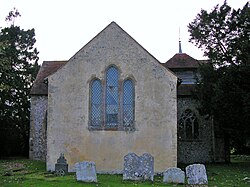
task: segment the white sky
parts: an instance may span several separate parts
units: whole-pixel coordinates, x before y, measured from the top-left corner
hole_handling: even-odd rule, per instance
[[[181,33],[182,51],[197,59],[204,59],[203,52],[188,41],[189,37],[187,26],[195,17],[199,13],[201,9],[210,10],[217,4],[222,4],[225,0],[38,0],[0,0],[0,27],[6,26],[5,19],[9,11],[16,7],[22,15],[15,23],[25,29],[35,28],[36,36],[36,46],[39,52],[40,64],[45,60],[67,60],[71,57],[82,47],[111,22],[114,21],[119,25],[148,51],[161,62],[165,62],[178,52],[179,28]],[[246,4],[247,0],[227,0],[228,4],[232,7],[237,9],[242,7]]]

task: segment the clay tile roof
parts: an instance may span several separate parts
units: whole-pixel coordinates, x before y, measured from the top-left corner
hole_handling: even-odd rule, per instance
[[[36,78],[32,87],[31,90],[30,94],[33,95],[47,95],[48,93],[48,89],[47,85],[44,81],[44,79],[55,72],[67,62],[68,61],[44,61],[41,67],[40,68]]]
[[[185,53],[178,53],[176,54],[170,59],[165,63],[163,63],[164,66],[171,69],[174,68],[172,69],[185,68],[198,68],[200,62],[197,60],[193,58]]]

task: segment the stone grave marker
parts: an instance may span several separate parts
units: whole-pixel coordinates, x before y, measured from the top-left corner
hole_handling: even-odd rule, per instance
[[[85,162],[80,162],[75,164],[76,173],[76,177],[77,181],[90,182],[97,182],[96,167],[95,163],[90,161],[83,161]]]
[[[165,171],[163,173],[163,182],[166,183],[172,183],[181,184],[185,183],[185,172],[183,171],[179,168],[173,167],[174,168],[169,168]]]
[[[125,156],[124,157],[124,163],[123,180],[149,180],[153,181],[154,177],[154,158],[150,154],[146,153],[139,157],[134,153],[130,153]]]
[[[191,185],[200,184],[208,184],[208,182],[205,166],[202,164],[192,164],[194,165],[190,165],[186,167],[186,172],[187,180],[188,184],[193,184]]]
[[[68,174],[68,166],[67,161],[64,156],[65,155],[61,153],[59,158],[57,159],[57,163],[55,165],[55,174],[59,176],[63,176],[67,174]]]

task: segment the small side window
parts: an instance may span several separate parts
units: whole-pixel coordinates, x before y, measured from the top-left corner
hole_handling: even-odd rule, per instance
[[[95,79],[91,82],[90,87],[90,125],[93,127],[101,127],[102,117],[102,85],[100,80],[99,79]]]
[[[123,86],[123,120],[123,126],[126,127],[133,127],[134,123],[134,84],[132,80],[128,79],[124,81]]]

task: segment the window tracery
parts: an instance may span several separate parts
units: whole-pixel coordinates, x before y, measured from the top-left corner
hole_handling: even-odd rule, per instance
[[[189,140],[195,140],[199,139],[199,125],[197,117],[195,113],[190,109],[186,109],[182,114],[179,121],[178,125],[179,129],[179,137],[180,139]]]
[[[134,83],[132,79],[128,78],[124,80],[120,80],[120,74],[119,70],[116,66],[112,65],[106,69],[105,74],[105,80],[103,84],[100,79],[94,78],[90,83],[90,108],[89,129],[96,130],[134,130]]]

